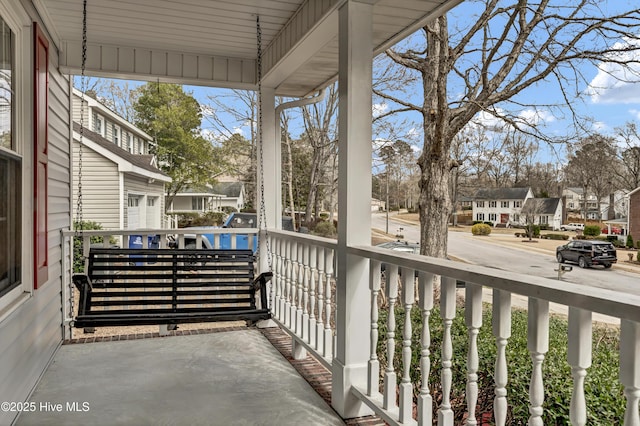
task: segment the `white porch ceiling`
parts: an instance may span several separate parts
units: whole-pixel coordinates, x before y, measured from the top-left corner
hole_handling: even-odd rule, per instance
[[[264,84],[275,87],[277,95],[304,96],[325,85],[337,76],[338,64],[338,9],[344,0],[88,0],[87,15],[87,33],[88,47],[86,72],[90,75],[145,80],[154,80],[219,87],[251,89],[256,86],[256,15],[261,16]],[[458,4],[463,0],[374,0],[374,44],[377,53],[410,34],[430,19]],[[82,0],[32,0],[49,30],[49,34],[59,51],[60,66],[65,72],[80,74],[82,29]]]

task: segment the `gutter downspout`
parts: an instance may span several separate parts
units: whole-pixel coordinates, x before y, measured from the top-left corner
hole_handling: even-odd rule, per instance
[[[275,109],[275,125],[276,137],[282,140],[281,133],[280,116],[282,112],[286,109],[314,104],[320,102],[324,99],[326,91],[324,89],[317,91],[317,94],[311,97],[307,98],[300,99],[280,104]],[[292,216],[294,229],[295,230],[296,226],[295,211],[291,212]],[[290,196],[291,199],[291,193]]]

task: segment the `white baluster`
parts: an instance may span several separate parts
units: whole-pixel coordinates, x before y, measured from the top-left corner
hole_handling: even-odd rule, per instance
[[[297,315],[298,305],[301,301],[297,298],[298,294],[299,280],[300,260],[298,255],[299,253],[298,248],[300,244],[296,242],[292,242],[292,259],[293,263],[292,274],[291,297],[291,306],[290,310],[291,324],[290,329],[296,334],[298,334],[299,321],[298,323],[297,319]]]
[[[482,299],[482,286],[470,283],[466,283],[465,288],[465,322],[468,331],[469,347],[467,357],[467,377],[466,396],[468,412],[466,425],[477,425],[477,421],[475,415],[478,397],[478,373],[479,361],[477,341],[479,330],[482,325],[483,314]]]
[[[326,278],[325,283],[326,287],[325,294],[325,314],[326,316],[324,326],[325,326],[324,335],[324,352],[323,354],[325,358],[333,358],[333,353],[334,341],[331,326],[332,311],[331,307],[332,297],[332,288],[333,264],[333,258],[334,254],[332,249],[327,249],[325,252],[325,266]]]
[[[270,297],[268,302],[272,315],[275,315],[275,310],[277,287],[277,257],[278,255],[276,246],[277,242],[277,238],[274,236],[269,236],[269,240],[270,242],[269,246],[272,252],[272,256],[273,268],[272,272],[273,274],[272,278],[269,284],[270,286]],[[250,244],[249,247],[253,247]]]
[[[285,297],[286,275],[286,241],[282,238],[280,238],[278,246],[279,252],[279,259],[278,263],[279,265],[278,282],[279,294],[278,307],[277,312],[278,314],[277,318],[284,323],[285,319],[284,311],[285,303]]]
[[[274,276],[276,284],[276,298],[274,302],[275,313],[275,317],[282,321],[283,319],[282,315],[283,297],[284,285],[283,264],[283,245],[284,247],[283,239],[280,237],[276,239],[275,247],[276,251],[276,267]]]
[[[506,356],[506,346],[511,333],[511,293],[501,290],[493,289],[493,310],[492,327],[494,336],[496,339],[497,353],[495,367],[495,384],[494,415],[495,421],[497,426],[504,426],[506,422],[507,408],[507,392],[506,387],[508,379],[508,375]]]
[[[584,389],[584,380],[587,374],[587,368],[591,367],[592,357],[592,312],[573,307],[569,307],[568,324],[568,363],[571,367],[573,382],[573,388],[570,409],[570,421],[573,426],[584,426],[587,422],[587,411],[585,394]]]
[[[367,395],[371,396],[379,394],[379,372],[380,368],[377,354],[378,334],[378,321],[379,317],[378,306],[378,298],[381,287],[381,262],[376,260],[370,260],[370,275],[371,305],[371,320],[370,343],[370,358],[368,364],[368,376]]]
[[[640,396],[640,323],[622,319],[621,321],[620,344],[620,381],[624,388],[624,393],[627,401],[626,405],[624,421],[624,426],[640,426],[639,406]]]
[[[293,243],[287,239],[285,253],[286,257],[286,273],[285,296],[284,316],[285,318],[285,326],[291,329],[291,300],[292,280],[293,268],[292,251],[292,247]]]
[[[399,401],[400,399],[399,410],[399,419],[400,423],[406,423],[412,420],[413,404],[413,387],[410,376],[411,362],[411,349],[412,327],[411,312],[415,299],[415,275],[413,269],[402,268],[402,284],[403,282],[402,294],[405,313],[405,318],[403,334],[403,347],[402,352],[403,374],[400,386]]]
[[[316,343],[316,318],[315,314],[316,308],[316,288],[317,266],[317,250],[316,246],[312,244],[309,249],[309,324],[308,328],[309,332],[307,342],[315,348]]]
[[[542,406],[544,401],[544,388],[542,370],[542,365],[545,355],[548,351],[549,331],[549,303],[548,301],[530,297],[528,303],[528,349],[531,355],[532,361],[532,373],[529,390],[530,402],[529,413],[530,411],[529,426],[543,426],[542,416],[543,412]]]
[[[300,337],[302,337],[302,315],[304,303],[303,295],[304,291],[304,244],[298,242],[298,253],[297,257],[298,267],[298,277],[296,289],[297,290],[296,297],[296,334]]]
[[[387,297],[388,303],[387,332],[386,340],[387,358],[387,363],[384,375],[383,408],[389,410],[396,408],[396,383],[397,377],[394,368],[395,342],[395,331],[396,327],[395,310],[395,305],[398,294],[398,266],[386,264],[386,272],[385,292]]]
[[[302,262],[301,266],[302,270],[301,289],[302,292],[301,297],[302,302],[299,307],[298,312],[300,316],[300,321],[301,325],[300,334],[304,342],[308,341],[309,314],[308,311],[309,289],[309,245],[304,243],[302,251]]]
[[[453,348],[451,330],[456,311],[456,283],[455,279],[448,277],[440,277],[441,285],[440,305],[441,317],[443,321],[443,339],[441,351],[441,361],[442,365],[441,378],[443,399],[438,412],[438,426],[453,426],[453,418],[454,414],[450,402],[450,396],[452,384],[452,364]]]
[[[324,281],[326,277],[324,265],[325,265],[325,252],[328,248],[318,248],[317,252],[318,282],[318,291],[317,312],[318,310],[316,329],[316,349],[319,353],[324,355],[324,315],[323,317],[324,309],[324,294],[326,287]]]
[[[433,402],[429,387],[430,361],[430,333],[429,320],[433,304],[433,288],[434,274],[419,271],[419,305],[422,312],[421,356],[420,360],[421,378],[421,385],[420,392],[418,396],[418,424],[422,426],[432,426],[433,408]]]

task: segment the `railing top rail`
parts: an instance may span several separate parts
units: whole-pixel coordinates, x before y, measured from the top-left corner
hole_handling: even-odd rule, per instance
[[[337,241],[333,239],[316,236],[308,234],[303,234],[295,232],[289,231],[269,229],[269,235],[276,236],[285,237],[290,240],[297,242],[312,243],[318,246],[326,248],[335,249],[337,248]]]
[[[524,296],[537,298],[560,304],[579,308],[618,318],[640,322],[640,296],[601,288],[587,286],[535,276],[501,270],[475,265],[471,265],[448,260],[407,253],[395,253],[387,249],[368,246],[353,246],[347,248],[348,253],[366,258],[447,277],[492,288],[506,291]]]
[[[125,235],[165,235],[169,234],[176,235],[213,234],[250,234],[255,235],[259,231],[255,228],[181,228],[177,229],[134,229],[98,230],[85,230],[81,232],[87,236],[102,236]],[[68,230],[62,231],[63,237],[69,237],[76,236],[76,231]]]

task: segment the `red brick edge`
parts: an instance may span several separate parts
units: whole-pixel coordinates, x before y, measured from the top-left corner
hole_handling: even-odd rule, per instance
[[[276,327],[272,328],[259,329],[270,342],[296,370],[330,406],[331,402],[332,376],[330,371],[328,370],[311,355],[302,360],[295,360],[291,354],[292,342],[291,337],[279,328]],[[357,418],[344,420],[347,426],[382,426],[387,424],[382,419],[376,416],[368,416]]]
[[[247,328],[243,326],[234,326],[230,327],[208,328],[203,329],[185,330],[177,330],[169,331],[166,335],[160,336],[158,332],[150,333],[139,333],[105,336],[95,336],[76,338],[63,341],[63,345],[70,344],[79,344],[99,342],[104,342],[126,340],[132,340],[163,337],[174,336],[196,335],[201,334],[208,334],[220,332],[237,331],[246,330]]]

